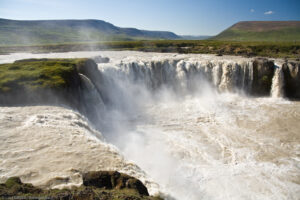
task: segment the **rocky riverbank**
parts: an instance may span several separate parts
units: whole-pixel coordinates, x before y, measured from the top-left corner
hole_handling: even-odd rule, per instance
[[[147,189],[140,180],[122,173],[115,171],[96,171],[94,172],[88,172],[83,175],[83,185],[79,187],[73,187],[70,189],[61,189],[63,190],[55,189],[43,189],[39,188],[27,183],[23,183],[19,177],[12,177],[8,179],[4,184],[0,184],[0,199],[42,199],[69,200],[73,199],[82,200],[109,200],[113,199],[132,200],[161,200],[161,197],[154,197],[150,196]]]

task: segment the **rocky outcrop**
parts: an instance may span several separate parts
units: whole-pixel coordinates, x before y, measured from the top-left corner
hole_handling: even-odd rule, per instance
[[[11,64],[5,64],[1,65],[3,76],[9,80],[4,80],[0,85],[0,105],[12,106],[19,105],[35,105],[39,104],[62,105],[66,105],[73,108],[80,108],[81,104],[80,97],[80,88],[82,85],[79,75],[75,66],[85,61],[85,59],[29,59],[25,60],[21,60]]]
[[[19,177],[12,177],[8,179],[7,180],[4,184],[0,184],[0,198],[6,197],[15,196],[22,194],[32,193],[37,194],[35,193],[40,193],[43,191],[39,188],[35,187],[31,184],[26,184],[22,183]]]
[[[79,187],[74,187],[70,189],[66,189],[60,190],[56,189],[44,190],[34,186],[32,184],[22,183],[19,177],[12,177],[8,179],[4,184],[0,184],[0,199],[4,198],[5,199],[12,198],[17,196],[21,198],[27,199],[38,199],[38,197],[50,199],[60,199],[69,200],[73,199],[82,200],[109,200],[113,199],[136,200],[163,200],[159,197],[155,197],[149,196],[147,189],[142,182],[135,178],[119,172],[115,171],[99,171],[97,172],[89,172],[83,175],[83,185]]]
[[[298,99],[300,99],[300,62],[298,61],[288,61],[282,65],[282,67],[284,75],[284,89],[286,97]]]
[[[101,108],[103,108],[103,104],[101,94],[101,74],[97,68],[97,64],[92,59],[29,59],[25,60],[21,60],[14,63],[1,65],[0,70],[0,78],[3,78],[0,82],[0,106],[47,105],[63,105],[79,111],[94,121],[99,121]]]
[[[269,60],[265,58],[258,58],[253,61],[253,78],[251,94],[257,96],[269,96],[270,94],[272,84],[272,80],[274,73],[274,62]]]
[[[116,171],[97,171],[95,172],[89,172],[85,174],[83,174],[83,185],[86,186],[94,186],[99,188],[112,189],[122,189],[126,188],[128,189],[132,189],[136,191],[141,195],[144,195],[149,196],[148,190],[147,189],[143,184],[142,182],[135,178],[122,173],[120,173]]]

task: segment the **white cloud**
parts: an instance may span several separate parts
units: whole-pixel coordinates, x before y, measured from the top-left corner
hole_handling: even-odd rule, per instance
[[[250,9],[251,14],[252,13],[256,11],[254,9]]]
[[[263,14],[268,15],[274,14],[274,11],[268,11]]]

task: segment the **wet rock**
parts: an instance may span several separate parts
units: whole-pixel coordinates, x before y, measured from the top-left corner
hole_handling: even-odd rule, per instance
[[[83,175],[83,185],[79,187],[73,187],[70,189],[54,189],[44,190],[36,187],[30,184],[22,183],[19,177],[12,177],[7,180],[4,184],[0,184],[0,199],[11,199],[16,196],[23,197],[30,199],[37,199],[38,197],[57,200],[71,200],[75,199],[80,200],[94,200],[98,199],[105,200],[117,199],[132,200],[162,200],[162,197],[155,197],[149,196],[147,189],[142,182],[135,178],[119,172],[115,171],[100,171],[96,172],[88,172]]]
[[[42,191],[41,189],[35,187],[31,184],[23,184],[20,179],[19,177],[10,177],[4,184],[0,184],[0,197],[6,197],[14,195],[30,193],[38,193]]]
[[[300,99],[300,62],[296,60],[294,61],[288,61],[285,63],[284,63],[282,67],[284,75],[284,83],[285,81],[284,87],[285,95],[290,98]]]
[[[133,189],[139,192],[139,194],[149,196],[148,190],[147,189],[140,180],[133,178],[131,178],[127,180],[125,184],[125,187],[131,189]]]
[[[120,173],[116,171],[98,171],[93,172],[90,172],[83,174],[83,185],[86,186],[94,186],[99,188],[112,189],[122,189],[126,188],[128,189],[132,189],[136,191],[141,195],[144,195],[149,196],[148,190],[147,189],[143,184],[142,182],[135,178],[122,173]]]
[[[272,79],[274,74],[275,66],[274,67],[274,62],[265,58],[258,58],[253,61],[253,80],[251,94],[257,96],[269,96],[270,94],[272,83]]]

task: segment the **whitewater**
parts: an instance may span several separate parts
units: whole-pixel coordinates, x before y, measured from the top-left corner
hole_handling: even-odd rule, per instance
[[[0,56],[0,63],[7,63],[26,58],[69,58],[105,56],[111,60],[107,63],[99,63],[98,68],[102,75],[102,79],[99,83],[102,92],[98,99],[99,118],[97,122],[63,105],[51,106],[40,105],[36,106],[0,107],[0,182],[4,182],[10,176],[20,176],[23,181],[47,188],[58,188],[80,185],[82,172],[98,170],[119,170],[140,179],[145,184],[152,195],[159,194],[167,199],[188,200],[206,199],[210,200],[229,199],[294,199],[300,199],[300,102],[284,99],[283,85],[284,81],[279,60],[275,60],[277,67],[273,77],[270,97],[253,97],[249,95],[253,79],[253,68],[251,59],[234,56],[226,56],[148,53],[123,51],[102,51],[100,52],[75,52],[40,54],[20,53]]]

